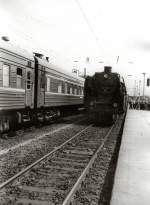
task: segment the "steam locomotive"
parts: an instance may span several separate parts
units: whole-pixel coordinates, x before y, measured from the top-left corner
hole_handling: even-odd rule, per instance
[[[44,58],[43,55],[36,53],[28,53],[27,51],[10,44],[9,42],[5,43],[2,42],[0,46],[0,134],[6,132],[10,130],[15,130],[16,126],[21,125],[25,125],[29,123],[35,123],[50,122],[54,119],[60,116],[61,114],[69,109],[76,109],[83,106],[83,93],[84,79],[75,76],[71,73],[68,73],[61,68],[49,62],[48,58]]]
[[[111,72],[112,67],[108,66],[104,66],[104,72],[97,72],[92,76],[87,76],[85,80],[84,89],[84,101],[85,107],[87,111],[88,116],[95,122],[93,123],[100,125],[100,124],[105,125],[112,124],[116,119],[118,114],[124,113],[126,109],[127,99],[126,87],[123,78],[117,73],[115,73]]]

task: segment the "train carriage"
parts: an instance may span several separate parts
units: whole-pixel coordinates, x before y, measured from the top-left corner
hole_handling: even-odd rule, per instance
[[[34,95],[34,59],[32,55],[26,51],[18,48],[16,48],[10,44],[1,44],[0,49],[0,133],[6,131],[10,129],[14,129],[16,119],[19,123],[22,123],[23,117],[24,115],[24,121],[25,119],[25,111],[27,107],[33,108],[34,104],[33,105]]]
[[[35,89],[37,93],[36,96],[35,107],[37,108],[38,116],[40,116],[41,120],[47,119],[47,120],[53,116],[58,116],[65,112],[70,111],[79,107],[83,106],[83,93],[84,79],[77,77],[70,73],[68,73],[62,69],[51,63],[47,62],[47,60],[43,59],[40,58],[36,56],[35,58],[36,66],[35,65],[36,70],[38,70],[36,73],[38,81],[38,83],[36,79],[35,84]]]
[[[50,63],[45,59],[41,59],[41,55],[27,52],[27,51],[10,44],[11,43],[2,42],[0,46],[0,134],[9,130],[14,130],[16,126],[24,124],[35,123],[47,121],[51,121],[54,117],[58,117],[64,110],[73,109],[83,106],[83,93],[84,79],[74,76],[70,73],[67,73],[63,70]]]

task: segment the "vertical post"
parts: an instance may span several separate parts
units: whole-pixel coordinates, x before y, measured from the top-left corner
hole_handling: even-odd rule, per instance
[[[90,59],[89,57],[86,57],[85,62],[86,66],[85,64],[84,73],[84,79],[86,76],[86,74],[89,67]]]
[[[141,84],[141,80],[139,80],[139,96],[140,98],[140,94]]]
[[[86,78],[86,68],[84,68],[84,78]]]
[[[143,98],[144,100],[145,88],[145,77],[146,73],[142,73],[143,75]]]
[[[134,95],[136,98],[136,81],[135,79],[135,83],[134,87],[135,85],[134,90]]]
[[[138,83],[137,81],[136,88],[136,94],[138,100]]]
[[[140,96],[141,84],[141,80],[139,80],[139,110],[140,108]]]
[[[127,86],[127,89],[130,96],[134,95],[134,90],[132,89],[131,91],[131,87],[130,87],[130,81],[131,79],[130,78],[127,78],[128,81],[127,81],[127,84],[128,86]],[[127,75],[127,77],[132,77],[133,75]],[[132,93],[132,90],[133,90],[133,93]]]

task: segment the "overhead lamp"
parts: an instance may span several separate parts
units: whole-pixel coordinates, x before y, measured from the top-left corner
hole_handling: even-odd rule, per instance
[[[1,36],[2,40],[6,41],[10,41],[8,36],[2,36],[2,38]]]

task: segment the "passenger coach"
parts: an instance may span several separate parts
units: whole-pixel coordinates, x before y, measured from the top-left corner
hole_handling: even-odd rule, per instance
[[[64,111],[69,110],[76,109],[83,106],[83,91],[84,79],[76,77],[72,74],[67,72],[56,66],[48,62],[48,60],[42,58],[42,55],[35,53],[35,55],[24,50],[14,46],[7,42],[2,42],[0,46],[0,134],[9,130],[13,130],[19,125],[31,123],[36,122],[41,122],[50,121],[55,118],[61,115]]]

